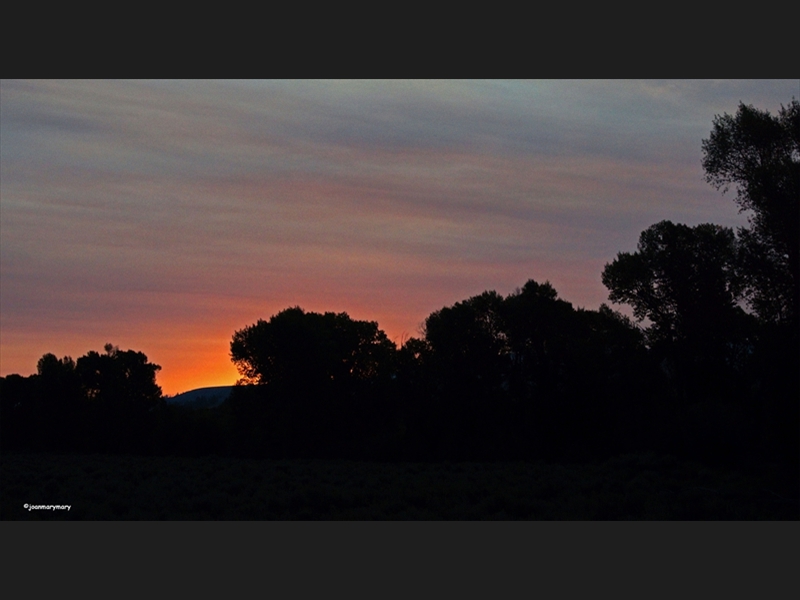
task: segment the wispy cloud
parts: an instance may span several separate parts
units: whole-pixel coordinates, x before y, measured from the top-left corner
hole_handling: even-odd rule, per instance
[[[733,204],[703,183],[699,147],[716,114],[735,111],[739,100],[775,111],[798,93],[797,81],[545,81],[105,82],[1,82],[0,265],[2,372],[30,372],[40,354],[62,348],[76,355],[106,342],[157,347],[161,383],[172,393],[187,385],[225,383],[236,376],[225,352],[215,357],[209,348],[226,348],[233,330],[295,303],[312,310],[347,310],[356,318],[374,319],[394,337],[412,333],[429,312],[488,288],[507,293],[530,277],[553,281],[562,296],[580,306],[595,307],[607,297],[598,273],[621,250],[632,250],[642,229],[663,218],[693,224],[710,221],[728,225],[745,222]],[[187,368],[195,350],[199,367]]]

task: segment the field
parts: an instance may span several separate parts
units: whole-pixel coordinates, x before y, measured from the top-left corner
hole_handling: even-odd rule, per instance
[[[5,520],[615,520],[798,520],[797,481],[768,465],[754,465],[747,469],[711,468],[666,456],[628,455],[598,464],[566,465],[539,463],[383,463],[301,460],[255,460],[231,458],[197,458],[35,454],[6,454],[0,458],[0,519]],[[25,510],[24,505],[71,505],[70,510]]]

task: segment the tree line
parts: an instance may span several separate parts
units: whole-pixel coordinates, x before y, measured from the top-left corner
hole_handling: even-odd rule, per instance
[[[709,183],[724,192],[734,185],[738,207],[748,213],[748,226],[735,230],[710,223],[692,226],[662,220],[641,233],[636,252],[621,252],[601,273],[611,302],[632,307],[633,320],[603,304],[597,311],[578,308],[560,298],[551,283],[531,280],[506,297],[490,290],[434,312],[425,319],[420,335],[397,347],[374,322],[353,320],[347,313],[313,313],[294,306],[233,333],[230,356],[242,376],[229,400],[218,408],[193,411],[166,405],[154,378],[159,368],[139,352],[106,346],[104,355],[93,351],[75,361],[46,354],[39,362],[36,375],[0,377],[2,449],[27,449],[180,453],[229,453],[247,456],[425,460],[544,459],[581,460],[649,450],[724,462],[764,457],[794,464],[798,462],[798,359],[800,140],[800,103],[794,99],[776,115],[740,103],[737,114],[715,117],[710,137],[702,142],[703,166]]]

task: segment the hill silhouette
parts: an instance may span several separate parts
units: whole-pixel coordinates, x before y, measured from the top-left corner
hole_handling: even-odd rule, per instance
[[[228,399],[234,386],[214,386],[199,388],[178,394],[172,397],[165,398],[167,404],[177,405],[189,408],[210,408],[218,406]]]

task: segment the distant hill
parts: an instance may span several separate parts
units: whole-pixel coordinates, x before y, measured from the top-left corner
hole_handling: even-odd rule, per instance
[[[193,408],[208,408],[217,406],[223,403],[229,396],[234,386],[218,386],[214,387],[206,387],[188,391],[166,399],[169,404],[175,404]]]

